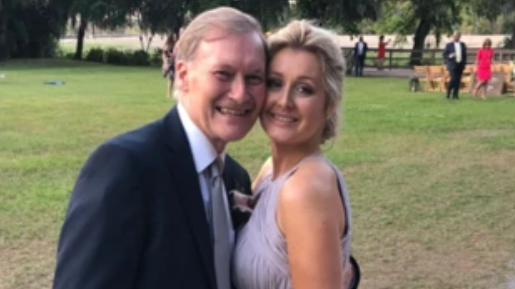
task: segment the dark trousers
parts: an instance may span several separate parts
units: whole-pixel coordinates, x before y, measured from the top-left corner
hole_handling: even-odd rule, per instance
[[[365,56],[359,56],[359,55],[355,57],[355,76],[363,76],[363,71],[365,59]]]
[[[459,99],[459,94],[461,82],[462,75],[464,70],[460,67],[457,68],[451,69],[449,71],[450,76],[450,80],[449,84],[447,88],[447,98],[450,98],[452,91],[452,95],[453,99]]]

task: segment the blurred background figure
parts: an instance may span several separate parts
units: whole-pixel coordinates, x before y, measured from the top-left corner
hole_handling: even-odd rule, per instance
[[[364,42],[363,36],[359,36],[359,40],[356,44],[354,49],[355,67],[355,76],[363,76],[363,70],[366,57],[366,52],[367,54],[368,47],[366,42]]]
[[[379,70],[383,70],[384,60],[385,56],[386,46],[390,43],[391,39],[389,39],[386,41],[384,41],[384,35],[380,35],[379,40],[378,48],[377,61],[377,69]]]
[[[481,95],[482,99],[486,100],[486,95],[488,83],[492,75],[491,71],[492,71],[491,67],[493,63],[494,52],[492,48],[492,43],[490,39],[486,38],[483,43],[482,48],[477,52],[476,59],[476,71],[477,83],[473,92],[474,99],[481,88]]]
[[[168,78],[167,89],[167,98],[171,98],[173,93],[174,77],[174,60],[175,56],[174,51],[175,45],[177,41],[176,35],[172,33],[168,37],[165,42],[163,48],[162,56],[163,64],[162,63],[163,77]]]
[[[447,88],[446,98],[451,100],[451,93],[452,95],[452,99],[458,100],[461,82],[462,75],[467,63],[467,49],[466,44],[460,41],[461,34],[458,30],[453,33],[452,41],[446,44],[446,46],[443,52],[443,57],[445,61],[448,72],[449,72],[450,78],[449,84]]]

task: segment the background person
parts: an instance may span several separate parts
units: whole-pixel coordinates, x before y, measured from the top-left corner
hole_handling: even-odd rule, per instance
[[[477,83],[473,92],[473,97],[474,99],[481,88],[481,95],[482,99],[486,100],[486,96],[488,83],[492,76],[492,67],[493,63],[494,51],[492,48],[492,43],[490,39],[486,38],[483,43],[482,48],[477,52],[476,57],[476,71]]]
[[[386,49],[386,46],[390,43],[391,39],[384,41],[384,35],[380,35],[379,40],[377,58],[377,62],[378,70],[383,70],[384,61]]]
[[[363,76],[363,71],[365,63],[366,57],[366,56],[368,49],[367,43],[363,40],[363,36],[359,36],[359,40],[356,44],[354,49],[355,67],[355,76],[359,76],[359,77]]]
[[[461,33],[457,31],[453,33],[453,41],[446,44],[446,46],[443,52],[443,57],[445,61],[447,69],[450,75],[450,80],[449,84],[447,88],[446,98],[449,99],[451,98],[451,93],[453,99],[459,99],[459,93],[461,85],[461,79],[462,75],[467,63],[467,48],[465,44],[460,41]]]
[[[174,58],[175,60],[175,55],[174,51],[176,43],[176,36],[172,32],[167,38],[164,44],[162,51],[162,59],[163,65],[162,63],[163,76],[168,79],[167,84],[167,98],[171,98],[173,93],[173,89],[175,73],[175,66],[174,68],[175,63]]]

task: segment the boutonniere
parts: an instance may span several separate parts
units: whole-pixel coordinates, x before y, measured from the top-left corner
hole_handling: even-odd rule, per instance
[[[231,215],[235,229],[239,229],[248,222],[257,202],[258,198],[253,196],[249,193],[244,192],[241,188],[229,191],[229,202],[231,209]],[[236,185],[236,188],[240,187]]]

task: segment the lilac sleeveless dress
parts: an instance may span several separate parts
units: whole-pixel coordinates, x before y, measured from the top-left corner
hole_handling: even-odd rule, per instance
[[[232,269],[233,282],[237,289],[291,289],[292,287],[289,270],[285,240],[276,223],[276,216],[278,196],[283,183],[295,172],[302,162],[313,157],[307,157],[288,172],[273,181],[271,172],[266,175],[257,187],[255,193],[262,194],[257,205],[248,222],[238,234],[233,256]],[[339,187],[346,214],[346,231],[341,240],[341,252],[343,261],[342,270],[349,264],[350,250],[350,240],[352,225],[350,205],[343,178],[338,168],[323,157],[316,157],[328,163],[335,171],[338,177]]]

